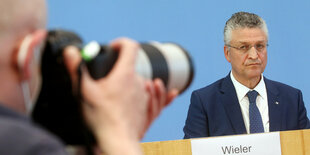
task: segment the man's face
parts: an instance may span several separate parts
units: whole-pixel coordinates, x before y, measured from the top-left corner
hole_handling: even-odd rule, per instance
[[[232,68],[232,72],[235,78],[241,83],[255,78],[260,78],[261,72],[262,74],[266,66],[267,60],[267,37],[263,30],[258,28],[241,28],[232,31],[231,40],[229,46],[225,45],[224,50],[227,61],[231,63]]]

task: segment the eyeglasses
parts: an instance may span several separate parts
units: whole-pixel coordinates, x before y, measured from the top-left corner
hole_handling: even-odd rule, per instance
[[[238,47],[232,46],[228,44],[226,46],[237,49],[238,50],[244,53],[248,52],[253,46],[258,52],[262,52],[262,51],[266,50],[266,49],[269,45],[266,43],[259,43],[254,45],[250,45],[244,44],[246,45],[241,45]]]

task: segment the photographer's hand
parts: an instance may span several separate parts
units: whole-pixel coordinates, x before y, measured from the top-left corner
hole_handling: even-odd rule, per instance
[[[135,73],[135,61],[139,45],[130,39],[122,38],[112,42],[111,47],[120,52],[119,57],[115,65],[109,74],[104,78],[97,80],[93,80],[87,72],[87,68],[82,68],[81,91],[85,102],[83,105],[83,110],[86,121],[93,131],[96,137],[100,147],[105,152],[109,154],[141,154],[141,151],[139,141],[143,136],[145,132],[152,122],[159,114],[162,109],[176,97],[177,92],[174,90],[167,93],[161,80],[157,79],[153,81],[143,79],[143,78]],[[65,61],[73,82],[77,82],[77,68],[81,60],[78,50],[74,47],[67,47],[65,53]]]

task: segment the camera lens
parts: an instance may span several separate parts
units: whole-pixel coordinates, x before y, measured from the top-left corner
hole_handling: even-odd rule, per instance
[[[137,63],[136,68],[137,72],[143,76],[151,79],[158,78],[162,79],[165,85],[168,90],[175,89],[179,90],[181,94],[189,86],[192,81],[194,73],[194,69],[192,61],[187,51],[177,44],[171,43],[166,43],[152,42],[147,44],[141,44],[141,49],[138,55]]]
[[[189,86],[193,78],[194,72],[194,67],[188,52],[178,45],[173,43],[166,43],[152,42],[150,43],[140,43],[141,47],[138,52],[138,55],[136,63],[136,69],[137,73],[146,78],[151,79],[160,78],[163,82],[168,90],[176,89],[182,92]],[[82,55],[85,61],[86,61],[87,67],[91,75],[94,79],[98,79],[103,77],[107,75],[112,68],[118,56],[118,52],[114,51],[108,47],[99,45],[99,43],[92,41],[84,47],[82,51]]]

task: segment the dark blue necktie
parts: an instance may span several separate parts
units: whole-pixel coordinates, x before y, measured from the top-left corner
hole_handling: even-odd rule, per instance
[[[247,95],[249,99],[249,108],[250,126],[250,133],[260,133],[264,132],[264,126],[263,128],[262,118],[258,108],[256,105],[256,98],[258,94],[258,92],[254,90],[248,92]]]

